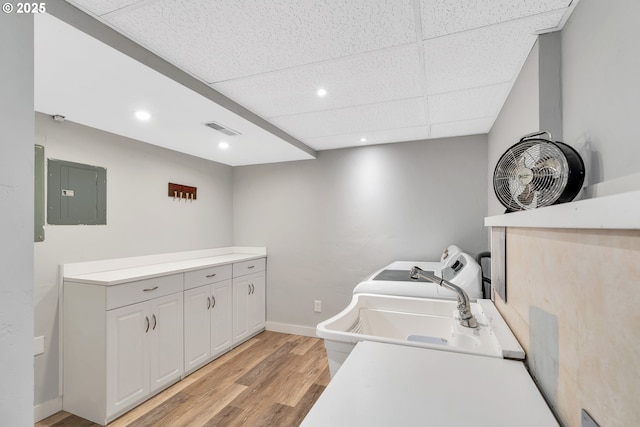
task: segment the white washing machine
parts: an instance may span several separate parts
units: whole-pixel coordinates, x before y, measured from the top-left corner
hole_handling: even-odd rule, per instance
[[[390,264],[372,274],[367,280],[360,283],[354,288],[353,293],[367,293],[391,295],[449,299],[456,299],[456,293],[424,279],[415,280],[410,278],[409,270],[414,266],[430,272],[449,281],[465,290],[471,300],[483,299],[482,282],[482,274],[480,265],[469,255],[465,253],[458,247],[450,244],[443,252],[439,262],[397,261]]]

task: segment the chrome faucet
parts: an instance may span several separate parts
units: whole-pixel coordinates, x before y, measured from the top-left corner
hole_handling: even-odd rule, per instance
[[[415,280],[422,278],[438,285],[449,289],[453,291],[457,294],[458,304],[457,308],[460,314],[460,324],[465,327],[473,328],[477,328],[477,322],[471,312],[469,298],[466,292],[458,286],[444,279],[434,275],[433,273],[425,271],[415,265],[410,271],[410,277]]]

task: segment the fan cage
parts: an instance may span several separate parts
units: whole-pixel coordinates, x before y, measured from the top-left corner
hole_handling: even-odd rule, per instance
[[[493,182],[496,195],[501,203],[510,210],[527,210],[554,204],[562,194],[568,180],[569,168],[567,158],[557,145],[549,141],[540,139],[524,140],[514,145],[505,152],[496,165]]]

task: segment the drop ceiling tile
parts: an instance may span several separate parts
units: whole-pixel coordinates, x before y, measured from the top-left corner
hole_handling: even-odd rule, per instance
[[[400,0],[324,0],[315,2],[279,0],[244,2],[194,0],[159,0],[104,17],[112,26],[161,56],[209,83],[252,75],[413,42],[416,38],[414,14],[411,2]]]
[[[67,0],[67,2],[77,6],[94,14],[100,16],[137,3],[140,3],[141,0]]]
[[[496,85],[476,88],[436,95],[429,96],[428,99],[430,121],[432,124],[461,121],[489,117],[495,117],[499,112],[508,94],[511,84],[507,83]]]
[[[456,0],[421,0],[420,4],[423,38],[427,39],[486,26],[498,23],[568,7],[572,0],[470,0],[463,1]]]
[[[484,118],[454,122],[435,124],[431,126],[431,132],[432,138],[438,138],[462,136],[468,135],[487,134],[491,129],[495,121],[495,117]]]
[[[561,11],[553,13],[488,27],[424,41],[426,81],[428,94],[432,94],[500,83],[514,80],[519,72],[537,37],[534,32],[541,29],[557,26],[565,13]]]
[[[424,101],[421,97],[416,98],[331,110],[294,115],[269,118],[272,123],[294,136],[302,139],[316,137],[367,132],[418,126],[427,124],[425,110]]]
[[[421,96],[423,80],[418,54],[419,47],[415,44],[392,48],[274,72],[215,84],[211,86],[261,116],[270,117],[353,106]],[[326,96],[319,98],[315,93],[320,86],[328,91]]]
[[[371,145],[430,139],[430,130],[429,126],[417,126],[412,127],[397,129],[374,131],[313,138],[306,139],[305,143],[316,150],[324,150]],[[360,141],[363,137],[367,138],[365,142]]]

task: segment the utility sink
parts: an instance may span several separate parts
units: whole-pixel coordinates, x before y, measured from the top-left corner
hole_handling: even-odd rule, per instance
[[[524,359],[524,351],[515,338],[491,301],[482,299],[475,303],[471,303],[471,311],[478,323],[477,329],[461,326],[456,301],[436,299],[370,294],[356,294],[349,305],[341,313],[317,325],[317,335],[325,340],[331,374],[335,374],[358,341],[374,341],[409,346],[429,348],[438,350],[500,358]]]

